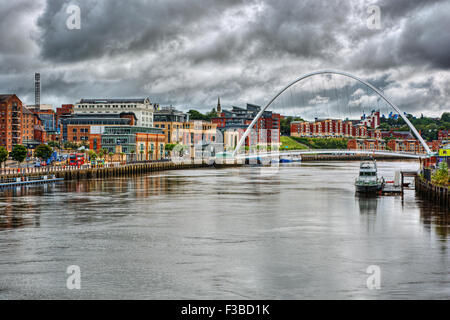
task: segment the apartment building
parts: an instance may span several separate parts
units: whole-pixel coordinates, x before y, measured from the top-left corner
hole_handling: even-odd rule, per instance
[[[146,127],[150,128],[154,126],[153,121],[154,108],[159,106],[151,104],[149,98],[143,98],[141,99],[82,99],[74,106],[74,114],[118,114],[126,112],[131,112],[135,114],[137,121],[136,125],[142,127]]]

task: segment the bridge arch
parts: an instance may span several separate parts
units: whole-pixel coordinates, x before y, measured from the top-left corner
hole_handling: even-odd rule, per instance
[[[265,110],[284,92],[292,86],[297,83],[307,78],[311,77],[315,75],[324,74],[332,74],[341,75],[355,80],[363,84],[368,87],[374,91],[393,109],[399,114],[413,132],[424,148],[429,155],[431,151],[426,143],[419,133],[416,129],[399,108],[395,105],[378,89],[372,85],[368,82],[358,77],[346,72],[334,70],[319,70],[321,71],[316,71],[305,74],[290,83],[276,94],[269,102],[257,115],[253,120],[244,133],[233,152],[233,156],[235,156],[237,151],[241,148],[250,132]]]

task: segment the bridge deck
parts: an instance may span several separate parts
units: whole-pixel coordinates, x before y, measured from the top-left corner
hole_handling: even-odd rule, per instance
[[[371,156],[374,155],[381,155],[392,156],[402,158],[411,158],[416,159],[427,158],[431,155],[424,153],[418,153],[396,152],[383,150],[381,151],[359,150],[346,150],[314,149],[307,149],[309,150],[278,151],[268,152],[264,152],[245,154],[237,154],[235,158],[238,159],[242,159],[272,157],[288,156],[303,155],[323,154],[346,155],[355,155],[355,154]]]

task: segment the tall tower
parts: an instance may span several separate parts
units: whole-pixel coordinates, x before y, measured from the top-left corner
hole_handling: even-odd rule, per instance
[[[38,111],[40,108],[40,73],[35,73],[35,107]]]
[[[221,97],[218,97],[217,112],[217,113],[221,113],[222,109],[221,111],[220,98]]]

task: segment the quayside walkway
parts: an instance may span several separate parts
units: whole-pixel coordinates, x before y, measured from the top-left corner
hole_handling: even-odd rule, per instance
[[[77,179],[75,180],[115,177],[159,171],[170,170],[180,170],[207,167],[211,165],[205,162],[195,163],[177,163],[164,161],[166,162],[150,162],[134,163],[122,165],[108,165],[104,167],[97,167],[93,168],[89,166],[82,166],[78,167],[74,166],[39,168],[26,168],[22,170],[17,170],[7,172],[0,175],[0,183],[10,181],[14,178],[27,177],[33,177],[45,175],[52,176],[66,180]],[[238,166],[243,164],[239,164],[235,161],[221,165],[224,166]]]

